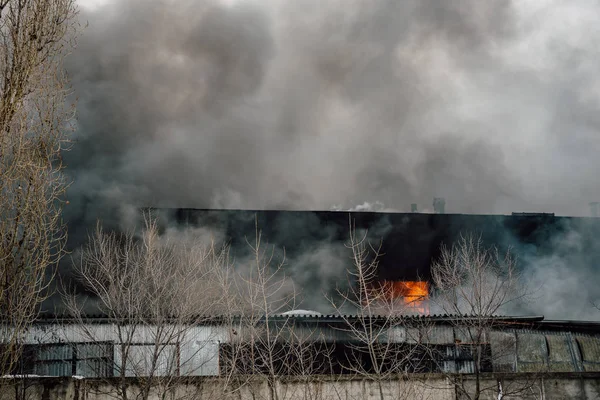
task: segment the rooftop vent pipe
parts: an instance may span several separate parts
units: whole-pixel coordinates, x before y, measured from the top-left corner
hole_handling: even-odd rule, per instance
[[[444,214],[445,212],[445,199],[443,198],[437,198],[437,197],[433,199],[433,202],[434,212],[440,214]]]
[[[599,202],[591,202],[589,203],[591,215],[593,217],[599,217]]]

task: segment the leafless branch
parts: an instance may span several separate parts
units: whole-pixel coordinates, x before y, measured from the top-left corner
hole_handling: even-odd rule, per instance
[[[146,400],[154,393],[166,394],[186,376],[203,367],[203,363],[216,360],[203,359],[205,350],[201,346],[193,350],[189,344],[198,340],[192,336],[198,332],[202,333],[206,344],[218,336],[206,322],[210,319],[215,310],[215,305],[220,304],[222,292],[215,285],[215,271],[225,268],[228,259],[227,248],[216,248],[214,243],[194,243],[187,245],[172,242],[167,238],[160,236],[156,220],[146,216],[144,229],[140,236],[130,233],[122,237],[114,233],[106,233],[98,226],[88,245],[83,251],[76,267],[78,281],[97,297],[101,312],[110,323],[109,328],[115,330],[111,334],[117,337],[118,355],[112,368],[119,379],[116,392],[118,398],[127,399],[130,393],[129,377],[136,377],[139,388],[135,398]],[[65,293],[65,302],[72,315],[80,321],[75,328],[90,341],[99,341],[99,332],[86,326],[85,317],[77,300],[72,294]]]
[[[375,246],[368,241],[368,231],[358,235],[354,222],[350,218],[349,225],[349,241],[347,245],[352,254],[353,268],[348,271],[350,290],[338,290],[338,300],[330,297],[330,302],[343,322],[342,327],[336,328],[347,336],[349,349],[344,367],[346,371],[376,382],[381,400],[386,399],[385,381],[393,377],[403,376],[407,379],[411,377],[410,373],[419,369],[420,360],[420,337],[427,325],[421,321],[417,326],[408,322],[405,316],[409,311],[406,304],[402,299],[392,296],[387,286],[378,284],[377,280],[378,264],[381,253],[381,242]],[[343,309],[355,309],[355,315],[347,315]]]
[[[448,377],[458,391],[464,398],[477,399],[486,394],[498,392],[498,384],[485,385],[481,377],[482,373],[490,370],[495,363],[493,358],[500,358],[514,352],[514,344],[506,343],[504,348],[501,340],[495,339],[495,348],[492,355],[491,345],[492,337],[504,327],[496,322],[496,318],[509,303],[529,297],[529,293],[523,279],[518,271],[516,261],[508,250],[502,257],[495,247],[485,248],[480,238],[470,235],[463,235],[452,248],[442,247],[441,256],[432,266],[432,278],[435,289],[432,300],[442,313],[455,317],[451,319],[456,340],[455,351],[464,355],[470,355],[473,368],[474,386],[466,385],[471,381],[462,379],[455,371],[441,370],[448,373]],[[517,386],[505,385],[502,396],[509,396],[529,388],[536,382],[530,379]],[[434,355],[432,359],[440,359]]]
[[[74,110],[68,99],[70,92],[63,68],[63,60],[72,47],[77,26],[74,18],[77,12],[75,0],[1,0],[0,5],[0,314],[4,323],[0,335],[0,374],[10,373],[20,356],[22,334],[37,316],[40,304],[48,295],[49,283],[58,260],[63,255],[66,234],[64,225],[60,217],[63,204],[63,196],[67,183],[61,173],[62,167],[61,152],[65,150]]]

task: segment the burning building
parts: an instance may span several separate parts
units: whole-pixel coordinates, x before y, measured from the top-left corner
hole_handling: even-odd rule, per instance
[[[398,297],[417,312],[428,313],[427,301],[431,278],[430,265],[439,258],[442,245],[451,246],[465,233],[476,234],[485,246],[496,246],[500,254],[510,249],[523,272],[536,274],[539,282],[548,288],[542,293],[552,293],[553,309],[529,309],[528,313],[543,313],[555,318],[567,317],[600,298],[600,279],[595,269],[600,262],[600,220],[596,218],[562,217],[553,214],[517,213],[510,215],[484,215],[323,211],[283,211],[160,209],[156,211],[175,229],[201,227],[217,234],[231,245],[232,256],[239,260],[244,258],[247,247],[247,238],[253,238],[257,226],[276,252],[285,253],[287,273],[307,292],[305,308],[321,311],[323,304],[317,300],[345,279],[345,272],[349,262],[348,248],[349,220],[353,221],[357,233],[365,234],[370,242],[381,245],[375,284],[387,288],[388,296]],[[577,288],[566,285],[576,279]],[[572,298],[571,293],[580,293],[579,298]]]
[[[415,313],[424,315],[429,314],[429,283],[425,281],[384,281],[382,285],[386,288],[389,294],[392,298],[399,299],[403,302],[405,309],[412,311]]]
[[[600,221],[596,218],[565,218],[548,214],[480,215],[320,212],[161,209],[156,211],[165,231],[198,232],[191,228],[201,228],[230,244],[233,257],[244,260],[248,240],[260,228],[275,250],[285,249],[287,273],[308,292],[325,289],[324,283],[339,284],[344,277],[337,268],[351,267],[346,246],[350,220],[360,236],[381,244],[374,274],[364,285],[364,292],[383,303],[395,301],[405,312],[401,315],[351,314],[303,311],[254,315],[208,315],[198,323],[170,323],[167,317],[156,327],[151,319],[136,324],[126,319],[109,319],[102,315],[74,319],[52,315],[40,320],[26,333],[23,355],[14,375],[85,376],[93,379],[134,378],[150,376],[208,376],[218,379],[225,376],[273,375],[277,377],[350,376],[357,373],[351,366],[358,364],[365,375],[404,373],[472,379],[483,374],[495,385],[503,384],[506,374],[517,380],[535,373],[551,384],[556,377],[567,381],[568,388],[574,376],[596,388],[600,369],[600,324],[596,322],[553,320],[538,316],[488,316],[480,336],[473,335],[475,317],[467,315],[431,315],[429,299],[435,289],[431,284],[431,263],[439,256],[442,243],[450,246],[465,232],[476,232],[485,244],[498,246],[500,250],[513,248],[524,261],[523,268],[531,268],[530,261],[546,257],[576,257],[578,267],[594,269],[599,260],[597,238],[600,233]],[[178,333],[165,341],[157,340],[156,330],[171,329],[171,324]],[[365,348],[374,349],[377,355],[393,353],[395,357],[382,356],[379,365]],[[264,351],[286,355],[265,363]],[[148,363],[158,348],[161,354],[149,368]],[[361,334],[366,331],[378,333],[375,338]],[[128,328],[133,335],[121,335]],[[295,369],[300,364],[307,369]]]

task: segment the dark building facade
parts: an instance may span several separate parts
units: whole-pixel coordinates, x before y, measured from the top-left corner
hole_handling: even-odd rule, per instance
[[[159,209],[159,213],[178,226],[200,226],[222,232],[231,245],[233,252],[243,251],[247,238],[253,238],[257,226],[270,244],[285,251],[291,259],[300,254],[312,251],[324,244],[342,245],[348,240],[350,220],[358,230],[368,230],[370,241],[382,241],[379,276],[386,280],[429,280],[431,262],[439,257],[441,245],[451,246],[464,234],[478,235],[486,246],[496,246],[501,253],[510,249],[524,269],[532,260],[550,256],[554,256],[572,260],[573,268],[582,268],[594,271],[600,264],[600,218],[562,217],[546,214],[515,213],[511,215],[484,215],[318,211],[282,211]]]

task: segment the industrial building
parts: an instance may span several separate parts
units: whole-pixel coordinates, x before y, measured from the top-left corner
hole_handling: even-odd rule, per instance
[[[247,247],[246,239],[253,237],[257,226],[262,232],[262,237],[276,249],[285,249],[286,255],[292,260],[309,251],[313,251],[325,245],[344,245],[348,239],[350,219],[357,230],[368,231],[370,239],[382,243],[379,278],[389,281],[406,281],[429,280],[432,261],[439,258],[441,245],[451,246],[464,233],[477,235],[486,246],[496,246],[500,252],[510,248],[524,266],[532,259],[551,255],[577,260],[575,267],[594,269],[600,262],[600,217],[575,217],[557,216],[551,213],[516,213],[502,215],[446,214],[441,205],[443,199],[436,199],[440,209],[438,213],[422,213],[319,211],[231,210],[174,209],[153,209],[162,219],[164,223],[176,228],[201,227],[209,231],[217,232],[230,244],[234,256],[243,252]],[[575,243],[566,237],[578,239]]]
[[[496,246],[501,250],[510,248],[519,258],[524,269],[531,258],[549,256],[578,260],[572,267],[594,270],[600,263],[600,218],[557,217],[553,214],[517,213],[510,215],[472,215],[444,214],[445,200],[435,198],[436,214],[363,212],[211,210],[185,209],[150,209],[156,214],[164,229],[198,227],[217,233],[230,245],[233,258],[247,250],[247,239],[256,233],[257,226],[273,247],[284,249],[291,265],[300,255],[316,253],[324,246],[342,246],[347,241],[350,221],[357,230],[369,231],[369,238],[382,240],[381,257],[378,264],[377,279],[390,285],[396,295],[412,299],[410,304],[417,304],[419,314],[429,314],[429,309],[419,298],[427,298],[427,284],[430,279],[430,265],[438,256],[442,245],[451,245],[465,232],[478,234],[483,243]],[[547,321],[540,317],[498,317],[494,332],[489,332],[485,344],[490,360],[486,367],[490,372],[521,372],[533,369],[566,372],[582,372],[597,371],[600,355],[598,343],[599,323]],[[114,366],[123,364],[122,353],[115,323],[101,316],[87,318],[83,329],[74,320],[50,318],[40,320],[29,335],[22,373],[49,375],[113,376],[120,373]],[[390,330],[390,340],[406,345],[412,342],[438,348],[437,353],[430,352],[421,365],[411,365],[413,371],[467,373],[472,369],[462,349],[467,340],[452,317],[422,315],[404,319]],[[211,317],[186,330],[183,337],[165,347],[165,360],[177,360],[175,371],[183,375],[217,376],[224,365],[224,360],[231,337],[223,317]],[[312,312],[306,315],[269,316],[270,321],[286,321],[287,326],[318,331],[320,340],[334,347],[337,360],[347,359],[344,348],[356,339],[341,335],[348,320],[334,315],[325,316]],[[129,356],[143,364],[144,352],[154,340],[151,326],[136,329]],[[303,277],[308,286],[315,270],[328,267],[309,264],[304,265]],[[500,338],[509,351],[507,356],[498,358]],[[564,246],[566,236],[577,237],[576,247]],[[344,369],[336,361],[328,372],[343,373]],[[411,327],[415,322],[426,323],[427,327]],[[140,371],[124,371],[132,376]]]
[[[450,383],[453,376],[470,381],[484,375],[489,385],[499,385],[506,379],[537,379],[540,395],[526,398],[572,398],[591,399],[600,396],[600,322],[550,320],[540,316],[496,316],[485,321],[481,336],[473,340],[474,316],[430,315],[427,300],[431,278],[430,265],[439,256],[441,245],[451,246],[464,233],[476,233],[485,245],[496,246],[501,252],[509,248],[520,258],[520,268],[529,268],[532,260],[547,257],[561,258],[575,269],[594,271],[600,262],[600,218],[560,217],[550,214],[476,215],[444,214],[445,201],[437,198],[435,214],[407,213],[153,209],[164,229],[185,229],[196,226],[215,233],[230,245],[232,257],[243,258],[250,238],[259,230],[274,249],[285,249],[285,255],[292,263],[302,260],[303,278],[310,296],[311,283],[323,278],[318,272],[322,258],[304,256],[318,253],[324,248],[344,248],[350,225],[382,243],[376,279],[390,287],[392,295],[410,299],[417,315],[364,317],[360,315],[321,314],[316,311],[292,310],[288,313],[253,317],[216,315],[204,316],[191,324],[137,324],[100,315],[88,315],[82,319],[55,315],[43,315],[26,334],[22,361],[13,372],[19,376],[66,377],[79,376],[87,380],[112,382],[116,379],[137,379],[147,377],[179,377],[218,381],[234,376],[316,377],[322,382],[343,377],[345,388],[368,397],[371,390],[365,382],[360,390],[353,387],[355,381],[379,373],[396,382],[398,374],[408,374],[435,382],[443,394],[427,398],[462,398]],[[379,332],[368,353],[365,349],[365,337],[357,333],[367,322]],[[265,364],[264,353],[278,354]],[[381,357],[382,363],[376,367],[373,354]],[[360,366],[361,372],[349,366],[353,363]],[[580,285],[599,285],[591,280]]]
[[[246,327],[239,321],[216,317],[205,320],[203,325],[177,328],[177,340],[157,344],[157,328],[152,326],[128,326],[126,322],[120,323],[110,322],[102,317],[87,317],[84,322],[55,317],[38,321],[28,333],[25,342],[23,362],[14,373],[19,374],[50,376],[78,376],[102,378],[122,375],[120,367],[125,366],[122,376],[135,376],[175,374],[182,376],[218,376],[231,365],[229,358],[232,344],[238,342],[233,333],[244,341]],[[399,351],[388,354],[406,354],[404,371],[420,373],[450,373],[467,374],[475,372],[472,347],[478,345],[483,347],[484,358],[481,364],[481,372],[517,373],[548,372],[573,373],[600,372],[600,322],[549,321],[541,317],[495,317],[479,343],[472,343],[468,336],[472,326],[468,318],[447,316],[414,316],[391,320],[382,315],[369,320],[373,325],[387,330],[377,340],[387,346],[397,346]],[[316,315],[300,315],[294,314],[269,316],[269,329],[280,334],[273,341],[282,346],[286,345],[321,346],[320,354],[326,347],[330,352],[327,362],[311,370],[313,374],[352,374],[343,365],[349,359],[357,360],[356,354],[361,339],[348,330],[348,324],[363,324],[365,320],[355,316]],[[161,352],[151,373],[147,371],[153,354],[157,349]],[[267,325],[264,318],[253,323],[253,327]],[[236,373],[259,373],[258,368],[244,372],[240,367]],[[369,374],[369,360],[365,358],[363,366]],[[292,336],[285,332],[294,332],[294,339],[288,339]],[[129,358],[123,363],[123,354]],[[301,343],[297,338],[303,336]]]

